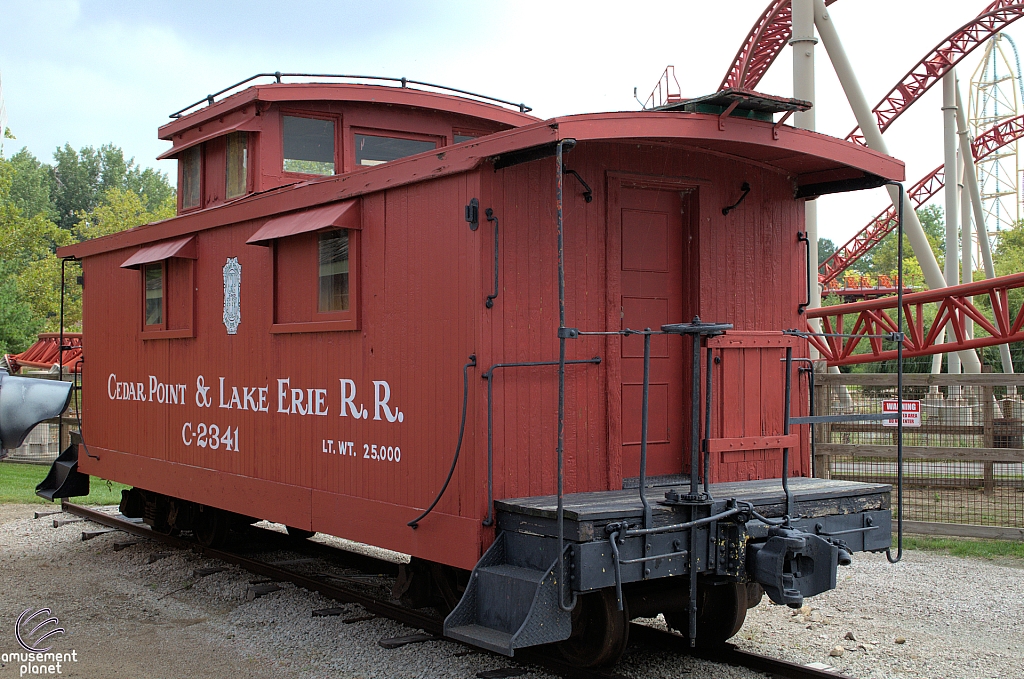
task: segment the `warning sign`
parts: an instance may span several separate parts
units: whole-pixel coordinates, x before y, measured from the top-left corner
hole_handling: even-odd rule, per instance
[[[922,423],[921,414],[921,401],[917,400],[904,400],[902,404],[903,408],[902,418],[904,427],[920,427]],[[883,413],[891,413],[895,415],[898,409],[898,402],[895,398],[890,400],[883,400]],[[883,426],[894,427],[898,426],[897,418],[882,420]]]

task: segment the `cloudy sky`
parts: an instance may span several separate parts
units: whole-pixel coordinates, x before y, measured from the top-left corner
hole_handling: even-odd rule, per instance
[[[420,79],[527,103],[541,117],[596,111],[637,109],[633,87],[645,98],[668,63],[674,64],[685,97],[714,92],[744,37],[768,0],[629,2],[538,0],[491,2],[384,0],[353,2],[343,0],[235,1],[0,0],[0,74],[10,127],[18,140],[4,143],[7,156],[23,146],[48,161],[56,147],[68,141],[75,147],[114,142],[140,163],[173,174],[175,162],[154,160],[169,145],[155,137],[169,113],[254,73],[272,71],[379,74]],[[956,28],[975,17],[989,0],[844,0],[830,10],[869,100],[876,102],[926,53]],[[935,87],[891,128],[886,137],[892,154],[906,161],[911,184],[942,162],[941,87]],[[845,242],[887,203],[885,193],[880,190],[821,200],[819,216],[821,235]],[[822,48],[818,46],[818,130],[843,137],[855,123]],[[791,95],[791,63],[788,48],[759,86],[763,92]],[[958,70],[965,89],[981,54],[980,48]],[[1024,47],[1024,20],[1008,31]]]

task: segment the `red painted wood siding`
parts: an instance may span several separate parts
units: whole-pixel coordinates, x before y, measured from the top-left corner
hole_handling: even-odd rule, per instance
[[[228,509],[359,540],[470,568],[492,536],[479,525],[486,512],[486,384],[479,376],[494,363],[557,359],[558,306],[553,158],[493,171],[491,167],[363,196],[360,269],[361,330],[344,332],[273,334],[273,249],[243,244],[265,220],[243,222],[197,233],[195,339],[139,341],[141,287],[138,272],[118,269],[128,252],[110,252],[85,259],[85,437],[97,459],[82,458],[83,471]],[[619,330],[621,240],[609,237],[609,219],[624,185],[685,191],[683,317],[733,323],[738,330],[777,330],[798,326],[796,310],[804,295],[804,255],[795,238],[803,226],[803,204],[793,200],[789,178],[730,157],[647,144],[582,143],[565,158],[595,189],[591,204],[574,178],[565,176],[566,324],[585,330]],[[585,337],[567,342],[569,360],[602,357],[602,364],[566,368],[566,492],[619,488],[623,477],[621,442],[621,338]],[[495,498],[555,492],[557,368],[547,367],[502,369],[494,374]],[[716,375],[715,437],[747,438],[772,435],[782,422],[777,350],[722,349],[723,365]],[[457,473],[434,514],[415,532],[404,525],[433,499],[448,471],[456,443],[462,399],[462,366],[474,352],[479,365],[470,369],[467,426]],[[110,401],[106,392],[110,373],[122,381],[186,384],[186,404],[171,407],[142,401]],[[715,481],[777,474],[780,448],[723,453],[712,470]],[[326,388],[328,416],[277,414],[277,380],[284,377],[294,389]],[[240,453],[183,445],[182,424],[187,421],[238,427]],[[223,265],[232,256],[242,265],[241,326],[229,337],[223,324]],[[220,376],[228,386],[266,387],[269,413],[217,408]],[[373,420],[373,381],[387,381],[403,423]],[[483,307],[493,281],[493,228],[483,215],[491,207],[501,223],[500,292],[493,309]],[[369,418],[340,417],[340,379],[352,379]],[[364,460],[362,444],[401,447],[400,463]],[[480,198],[480,228],[471,232],[462,214],[471,197]],[[355,457],[322,452],[323,440],[355,442]],[[213,408],[196,407],[196,378],[201,375],[212,390]],[[720,209],[737,201],[744,180],[753,186],[745,201],[726,217]],[[793,474],[807,473],[807,450],[794,455]],[[795,413],[804,412],[806,390],[794,394]],[[751,410],[727,410],[736,398]]]

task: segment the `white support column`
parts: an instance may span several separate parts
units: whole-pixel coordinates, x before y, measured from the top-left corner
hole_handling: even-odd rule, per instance
[[[985,223],[973,152],[962,153],[965,164],[964,181],[974,217],[975,228],[978,235],[979,249],[986,278],[995,278],[994,265],[992,257],[987,227]],[[961,149],[971,149],[972,145],[966,121],[966,116],[958,84],[956,88],[957,126]],[[1012,361],[1008,345],[1003,344],[999,348],[1003,373],[1010,374],[1014,372]]]
[[[944,171],[946,180],[944,186],[945,210],[945,281],[948,286],[958,285],[960,281],[959,274],[960,257],[958,256],[959,234],[958,224],[959,212],[957,185],[958,167],[956,127],[956,107],[955,88],[956,80],[955,69],[950,69],[942,79],[943,102],[942,106],[943,124]],[[951,374],[959,374],[961,370],[960,359],[956,353],[949,353],[947,371]],[[949,324],[947,328],[947,334],[951,339],[955,337],[953,325]]]
[[[816,127],[814,47],[818,41],[814,29],[814,11],[813,0],[792,0],[792,37],[789,43],[792,47],[793,65],[793,97],[811,102],[812,106],[808,111],[798,112],[793,117],[795,127],[813,131]],[[808,240],[810,265],[808,269],[809,308],[813,309],[821,307],[821,289],[818,282],[818,246],[817,201],[808,199],[805,203],[805,230]],[[820,321],[816,320],[810,322],[813,331],[820,331]],[[810,357],[815,360],[819,358],[818,351],[811,346]]]
[[[831,19],[822,0],[815,0],[815,23],[823,45],[827,52],[864,136],[868,147],[880,152],[888,154],[887,148],[873,113],[863,93]],[[924,273],[926,284],[932,289],[944,288],[946,283],[910,199],[904,191],[904,230]],[[977,354],[969,349],[959,352],[962,363],[967,365],[980,366]],[[898,205],[900,191],[894,186],[886,186],[893,204]]]
[[[958,192],[960,204],[961,244],[961,278],[963,283],[973,282],[974,262],[973,233],[970,196],[966,186],[967,160],[965,155],[971,153],[970,147],[960,146],[958,150],[958,170]],[[973,338],[973,320],[966,319],[966,332],[968,337]]]

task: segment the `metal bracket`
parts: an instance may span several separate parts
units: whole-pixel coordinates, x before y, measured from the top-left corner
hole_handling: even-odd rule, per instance
[[[724,111],[720,114],[718,124],[720,132],[725,130],[725,119],[735,110],[739,103],[739,99],[732,101]]]
[[[773,126],[772,131],[773,139],[778,141],[779,137],[779,128],[792,116],[795,111],[791,110],[785,112],[783,116]]]
[[[479,224],[479,202],[477,198],[472,198],[467,206],[465,206],[465,221],[468,222],[472,231],[477,231]]]

